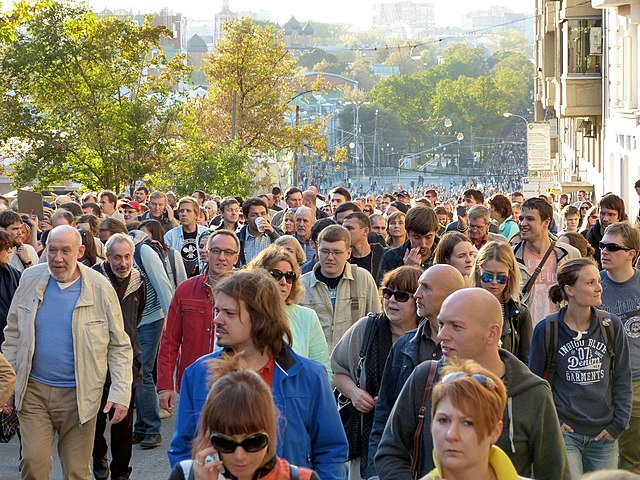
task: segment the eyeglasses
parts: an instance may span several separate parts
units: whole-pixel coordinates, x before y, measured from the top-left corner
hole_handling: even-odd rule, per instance
[[[232,256],[237,254],[238,252],[234,250],[228,249],[222,249],[215,247],[209,248],[209,252],[214,255],[218,256],[224,253],[225,256]]]
[[[388,300],[395,296],[396,302],[404,303],[414,296],[410,293],[405,291],[393,290],[386,287],[382,289],[383,297]]]
[[[480,230],[485,229],[487,225],[486,224],[480,225],[476,225],[470,224],[468,225],[469,229]]]
[[[508,275],[502,275],[498,274],[498,275],[491,273],[482,273],[481,276],[481,281],[485,283],[492,283],[495,277],[497,279],[497,283],[502,284],[507,284],[509,280],[509,279]]]
[[[606,249],[611,252],[616,252],[621,250],[626,251],[632,250],[632,248],[620,245],[613,243],[606,243],[600,242],[599,245],[599,249],[602,250]]]
[[[443,377],[442,382],[443,384],[447,384],[459,378],[466,377],[470,377],[485,387],[490,390],[494,390],[496,387],[495,383],[492,379],[480,374],[469,374],[465,372],[460,371],[458,372],[453,372]]]
[[[283,272],[279,270],[275,269],[269,271],[269,274],[277,281],[279,281],[284,277],[287,284],[291,284],[297,279],[297,275],[296,273],[292,271],[288,272]]]
[[[335,257],[343,255],[347,252],[346,251],[332,250],[323,249],[319,249],[319,254],[325,256],[333,256]]]
[[[212,445],[218,452],[228,454],[233,453],[239,445],[247,452],[251,453],[260,451],[267,447],[269,443],[269,436],[265,433],[259,433],[248,437],[241,442],[237,442],[234,440],[218,433],[213,433],[210,438]]]
[[[597,214],[592,214],[594,215],[590,215],[589,218],[592,219],[597,220],[599,218]]]

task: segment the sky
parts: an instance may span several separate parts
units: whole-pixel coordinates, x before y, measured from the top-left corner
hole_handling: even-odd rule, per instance
[[[282,23],[286,22],[293,13],[299,21],[312,20],[330,23],[346,23],[362,28],[370,28],[372,17],[372,5],[377,2],[370,0],[323,0],[322,2],[305,0],[228,0],[231,11],[252,11],[267,10],[272,12],[272,20]],[[90,3],[100,10],[106,8],[113,9],[118,8],[133,9],[134,13],[156,11],[166,6],[175,13],[182,13],[192,19],[212,19],[215,13],[221,9],[222,0],[212,0],[205,2],[201,0],[90,0]],[[494,5],[508,5],[513,12],[533,13],[534,0],[430,0],[435,6],[436,26],[459,26],[462,14],[470,10],[487,9]]]

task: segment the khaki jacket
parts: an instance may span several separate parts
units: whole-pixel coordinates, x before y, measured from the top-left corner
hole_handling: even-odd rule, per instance
[[[131,398],[132,372],[132,349],[129,338],[125,332],[122,315],[117,295],[108,280],[99,273],[79,263],[82,280],[82,287],[72,318],[77,404],[80,423],[85,423],[94,417],[98,412],[108,367],[112,382],[109,390],[108,401],[128,406]],[[2,351],[17,373],[16,394],[16,408],[20,411],[31,369],[35,345],[35,317],[50,278],[48,264],[40,264],[25,270],[10,306]]]
[[[335,311],[331,301],[329,290],[326,284],[317,280],[314,272],[321,266],[318,262],[312,271],[303,275],[301,279],[305,287],[305,297],[299,304],[309,307],[317,313],[330,351],[355,322],[369,313],[381,313],[381,307],[377,288],[374,279],[368,271],[353,264],[347,263],[343,275],[338,284]],[[357,308],[352,309],[352,298],[357,301]],[[357,287],[352,296],[352,290],[357,282]]]

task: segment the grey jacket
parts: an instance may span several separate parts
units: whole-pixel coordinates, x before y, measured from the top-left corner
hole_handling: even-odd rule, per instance
[[[503,431],[496,444],[509,456],[519,475],[530,477],[533,469],[537,480],[571,480],[564,444],[557,415],[548,383],[530,372],[522,362],[505,350],[500,349],[499,354],[505,365],[504,381],[507,389],[508,400],[503,419]],[[375,459],[375,467],[381,479],[401,479],[412,480],[414,476],[410,469],[414,434],[431,361],[418,365],[403,388],[386,425]],[[432,456],[433,444],[430,432],[429,420],[425,419],[419,479],[434,468]],[[429,400],[427,411],[431,412],[431,404]],[[439,369],[443,364],[443,358],[438,363]],[[439,381],[439,373],[434,381]]]

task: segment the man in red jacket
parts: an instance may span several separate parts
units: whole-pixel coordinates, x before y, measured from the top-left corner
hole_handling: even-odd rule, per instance
[[[185,369],[200,357],[213,351],[215,344],[215,328],[213,322],[213,297],[210,290],[219,279],[230,272],[238,260],[240,245],[238,237],[232,232],[225,230],[217,230],[209,238],[207,243],[208,255],[208,266],[202,274],[184,281],[178,286],[172,299],[160,341],[158,360],[158,378],[157,387],[159,392],[160,406],[172,413],[175,405],[175,390],[179,393],[182,376]]]

